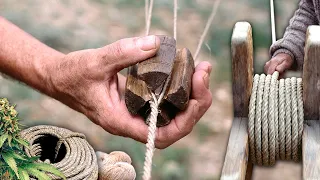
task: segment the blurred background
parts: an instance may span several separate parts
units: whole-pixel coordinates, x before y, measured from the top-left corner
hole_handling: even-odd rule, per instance
[[[204,43],[199,60],[212,62],[213,68],[210,85],[213,96],[213,104],[203,118],[195,127],[191,134],[168,148],[164,150],[155,150],[153,172],[153,179],[160,180],[182,179],[189,180],[212,180],[219,179],[220,175],[233,116],[232,111],[230,42],[231,35],[234,24],[238,21],[249,21],[253,28],[254,50],[255,56],[254,61],[255,73],[263,73],[263,65],[269,58],[268,52],[271,41],[269,6],[269,0],[223,0]],[[44,43],[65,53],[88,48],[98,48],[122,38],[144,35],[145,29],[144,0],[43,0],[0,0],[0,14]],[[17,108],[20,115],[21,123],[28,126],[43,124],[55,125],[84,133],[94,148],[108,153],[115,150],[121,150],[126,152],[132,157],[137,173],[137,179],[141,179],[145,149],[144,145],[129,139],[111,135],[91,122],[84,116],[72,110],[60,103],[29,88],[18,82],[0,77],[0,97],[7,97],[13,104],[17,104]],[[205,24],[211,12],[214,0],[180,0],[178,16],[178,48],[187,47],[194,53]],[[173,0],[155,0],[154,10],[151,27],[151,34],[164,34],[173,36]],[[299,164],[280,162],[273,168],[255,168],[254,173],[254,179],[262,180],[267,179],[301,179],[301,168]],[[277,0],[276,5],[277,38],[282,37],[284,29],[298,4],[298,0]]]

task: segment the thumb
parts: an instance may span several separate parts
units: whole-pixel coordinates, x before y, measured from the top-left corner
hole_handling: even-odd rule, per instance
[[[114,70],[119,71],[127,67],[135,64],[141,61],[145,60],[154,56],[158,50],[160,46],[160,39],[154,35],[149,36],[132,38],[122,39],[99,49],[101,56],[102,65],[113,65],[116,69]]]

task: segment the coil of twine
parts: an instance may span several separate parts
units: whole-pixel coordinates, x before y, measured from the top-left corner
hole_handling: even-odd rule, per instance
[[[86,140],[84,135],[80,133],[76,133],[64,128],[61,128],[53,126],[47,126],[41,125],[26,129],[21,132],[21,137],[28,141],[30,144],[30,148],[25,150],[28,156],[32,157],[35,156],[40,156],[39,161],[43,161],[51,164],[61,171],[65,175],[67,180],[134,180],[136,176],[135,168],[131,165],[131,160],[130,156],[123,152],[119,151],[114,151],[109,154],[101,152],[94,152],[94,150]],[[47,174],[53,179],[62,179],[51,174]]]
[[[291,78],[277,80],[280,73],[276,72],[272,75],[255,75],[253,85],[249,108],[249,116],[248,129],[249,135],[250,153],[252,162],[258,165],[264,165],[269,166],[274,165],[277,159],[299,161],[301,158],[301,150],[302,142],[303,124],[304,116],[303,111],[302,88],[302,79],[293,77]]]
[[[98,167],[97,158],[93,149],[90,145],[85,139],[84,135],[79,133],[75,133],[69,130],[52,126],[41,126],[43,125],[29,128],[21,132],[21,136],[30,143],[30,148],[25,150],[28,156],[40,156],[40,160],[45,162],[50,163],[58,169],[65,175],[68,180],[97,180],[98,176]],[[52,179],[59,179],[61,178],[49,174]]]

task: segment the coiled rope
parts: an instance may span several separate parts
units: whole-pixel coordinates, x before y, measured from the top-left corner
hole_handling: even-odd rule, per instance
[[[29,157],[40,156],[40,161],[51,164],[61,171],[65,175],[68,180],[134,180],[136,176],[135,168],[131,164],[131,157],[122,151],[114,151],[109,154],[101,152],[95,152],[88,142],[85,140],[85,136],[80,133],[76,133],[66,129],[52,126],[46,126],[42,125],[38,126],[32,127],[21,132],[21,137],[28,141],[31,145],[29,149],[24,149]],[[51,174],[48,175],[53,179],[62,179]]]
[[[85,139],[84,135],[79,133],[75,133],[69,130],[63,128],[59,128],[54,126],[44,126],[42,125],[29,128],[21,132],[21,136],[31,144],[30,148],[25,150],[28,156],[34,157],[35,156],[40,156],[45,153],[41,143],[46,143],[43,141],[46,141],[45,137],[53,137],[58,138],[58,141],[55,150],[54,158],[48,159],[44,161],[50,163],[58,169],[65,175],[68,180],[98,180],[98,169],[97,158],[95,153],[93,149],[90,145]],[[60,152],[65,150],[65,154],[61,161],[56,162],[58,156]],[[59,179],[61,178],[51,175],[51,179]]]
[[[249,120],[248,124],[249,140],[251,161],[255,164],[269,166],[274,165],[277,159],[299,161],[301,158],[302,137],[304,116],[303,111],[302,88],[302,79],[293,77],[291,78],[277,80],[280,73],[276,72],[272,75],[255,75],[249,107]]]

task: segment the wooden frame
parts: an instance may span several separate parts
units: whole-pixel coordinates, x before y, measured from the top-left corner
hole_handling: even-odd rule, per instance
[[[234,118],[229,139],[224,165],[221,178],[223,180],[242,180],[251,178],[252,170],[252,166],[249,160],[249,147],[247,127],[248,122],[249,100],[251,93],[253,78],[253,55],[252,32],[250,24],[246,22],[239,22],[235,25],[231,41],[232,61],[233,100],[234,114]]]
[[[320,124],[319,120],[320,96],[320,26],[310,26],[308,29],[305,50],[305,54],[303,76],[303,92],[304,112],[305,120],[303,138],[302,146],[303,160],[303,179],[310,180],[319,179],[320,175]]]
[[[234,115],[234,119],[231,130],[224,164],[221,177],[222,180],[238,180],[251,179],[253,166],[249,159],[249,152],[248,133],[247,129],[249,100],[251,94],[253,70],[252,67],[253,62],[252,53],[252,36],[250,23],[244,22],[240,22],[235,25],[232,37],[232,68]],[[320,175],[320,123],[319,119],[320,109],[320,59],[320,26],[310,26],[308,29],[305,50],[305,55],[303,75],[303,88],[304,120],[304,130],[302,144],[303,179],[310,180],[319,179]]]

